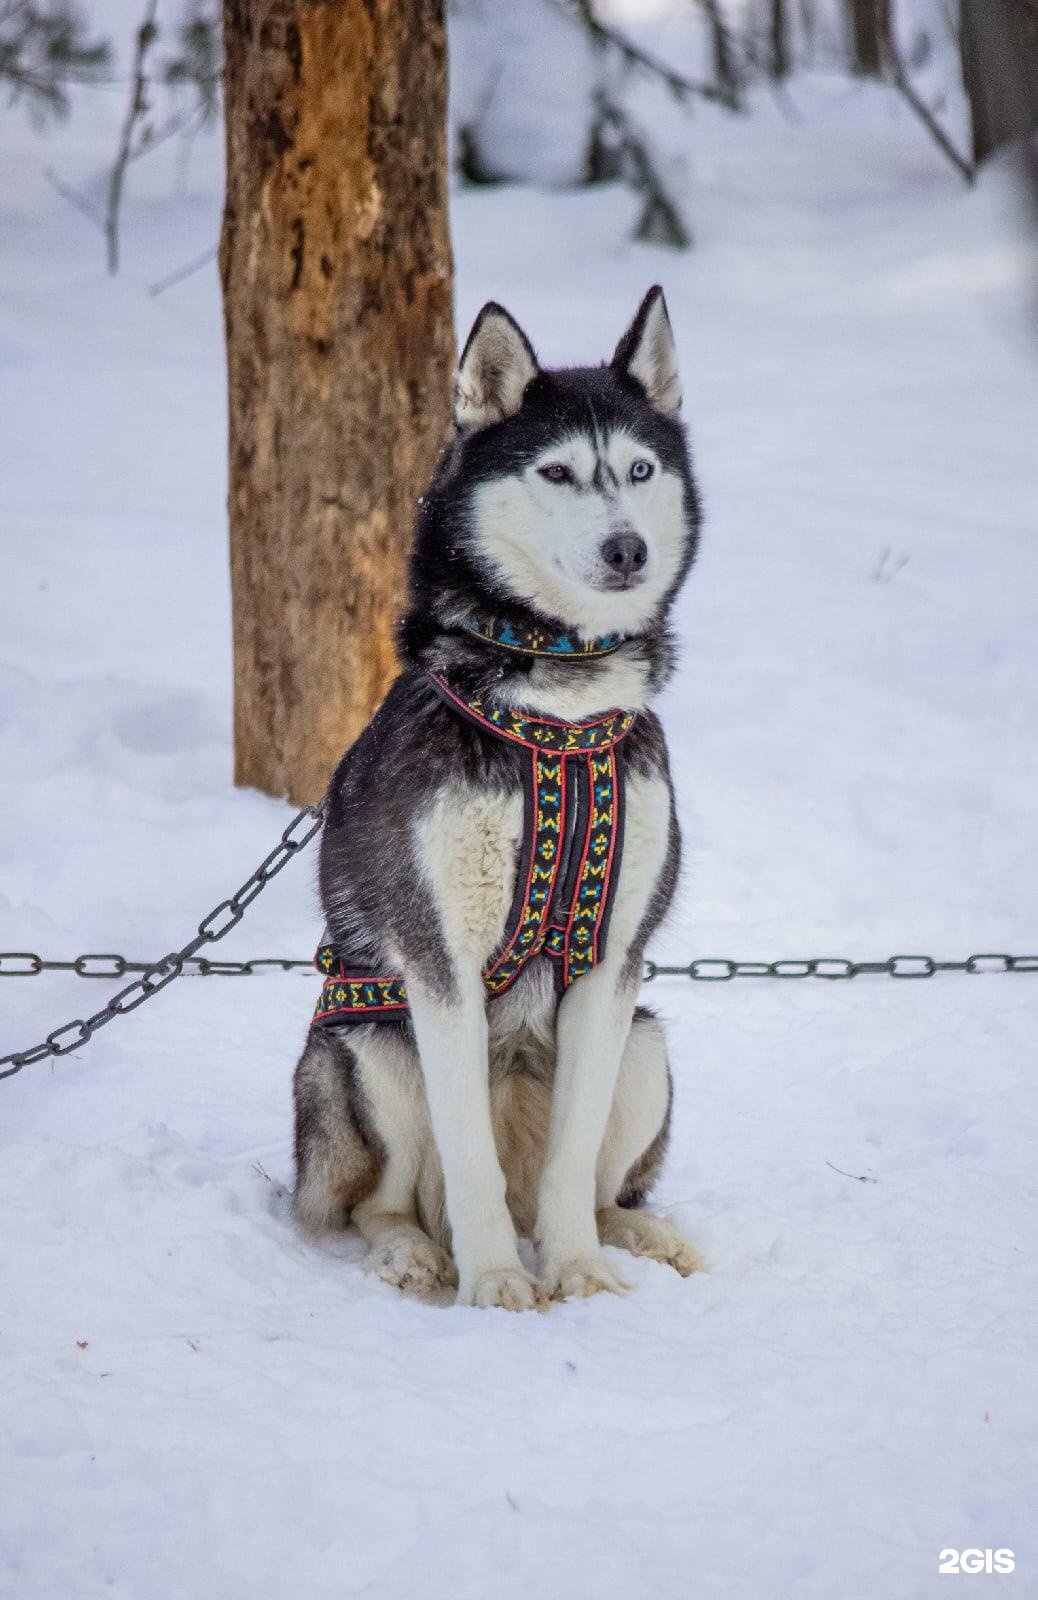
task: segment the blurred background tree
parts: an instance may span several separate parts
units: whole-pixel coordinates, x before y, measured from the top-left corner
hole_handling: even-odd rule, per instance
[[[389,683],[412,508],[446,432],[453,339],[447,205],[448,174],[460,184],[524,183],[557,190],[612,182],[632,192],[631,235],[651,244],[683,249],[695,240],[697,117],[749,118],[766,94],[795,120],[797,75],[806,70],[890,90],[910,111],[950,167],[971,183],[977,166],[1012,144],[1032,154],[1038,115],[1038,0],[652,0],[413,0],[327,0],[144,0],[123,38],[104,38],[73,0],[0,0],[0,94],[41,126],[68,113],[75,95],[101,88],[125,98],[111,165],[92,194],[53,183],[104,232],[109,270],[119,268],[121,212],[134,163],[173,138],[184,152],[224,108],[228,187],[221,253],[230,382],[230,504],[235,637],[237,779],[308,801],[321,793],[336,755],[358,730]],[[215,256],[214,249],[151,287],[159,292]],[[314,670],[320,659],[336,661],[334,681]],[[447,102],[445,24],[450,38],[451,92]]]
[[[695,108],[710,103],[734,114],[749,114],[756,84],[782,97],[803,68],[885,81],[909,106],[948,161],[969,181],[977,163],[1029,135],[1038,123],[1038,0],[679,0],[642,7],[630,0],[465,0],[446,0],[452,54],[449,165],[460,181],[479,184],[518,181],[553,187],[622,181],[640,197],[632,234],[651,242],[685,247],[693,239]],[[123,39],[100,38],[75,0],[0,0],[0,88],[41,124],[66,113],[74,86],[127,84],[127,112],[111,175],[116,204],[94,218],[109,233],[109,265],[117,263],[118,211],[127,167],[167,139],[180,135],[185,145],[218,115],[223,71],[220,0],[145,0],[135,28]],[[661,135],[652,102],[664,96],[676,110]],[[129,71],[117,77],[113,62],[129,58]]]
[[[961,0],[960,38],[963,79],[970,104],[973,160],[978,163],[1010,143],[1020,143],[1036,209],[1038,205],[1038,154],[1033,136],[1038,125],[1038,0]]]
[[[6,90],[9,104],[22,103],[35,123],[42,125],[50,118],[64,118],[69,112],[69,90],[73,85],[97,82],[109,66],[112,54],[110,42],[92,36],[80,10],[69,0],[0,0],[0,92]]]

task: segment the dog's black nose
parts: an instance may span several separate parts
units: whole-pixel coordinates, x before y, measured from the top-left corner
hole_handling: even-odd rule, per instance
[[[602,560],[615,572],[624,578],[641,571],[648,559],[648,548],[646,542],[640,535],[629,531],[613,535],[605,541],[601,549]]]

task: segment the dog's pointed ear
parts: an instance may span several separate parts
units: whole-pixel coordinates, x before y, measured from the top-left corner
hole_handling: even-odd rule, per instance
[[[459,431],[469,433],[514,415],[519,409],[527,386],[540,370],[530,341],[510,314],[495,302],[488,302],[478,314],[463,351],[454,385],[454,415]]]
[[[642,387],[650,404],[664,415],[675,417],[680,410],[682,398],[675,344],[662,288],[657,284],[648,291],[632,323],[618,344],[612,362],[612,369],[635,379]]]

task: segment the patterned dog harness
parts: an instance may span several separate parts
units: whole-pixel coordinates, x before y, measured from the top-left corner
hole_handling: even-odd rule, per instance
[[[482,973],[489,997],[506,992],[530,960],[543,953],[555,960],[560,990],[591,970],[604,954],[607,927],[622,849],[624,799],[621,743],[636,721],[636,713],[617,710],[589,722],[563,722],[500,708],[488,708],[481,699],[467,700],[434,673],[429,678],[445,703],[488,735],[514,743],[530,753],[524,780],[524,825],[515,895],[502,942]],[[404,979],[361,971],[327,944],[317,951],[314,964],[325,979],[313,1020],[316,1025],[401,1019],[409,1013]]]

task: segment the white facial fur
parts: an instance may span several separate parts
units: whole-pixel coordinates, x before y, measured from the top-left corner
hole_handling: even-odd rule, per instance
[[[546,449],[520,473],[483,484],[473,499],[479,550],[510,591],[545,614],[565,619],[585,639],[613,632],[634,633],[647,624],[680,570],[686,533],[683,511],[683,483],[677,473],[665,470],[655,452],[621,429],[594,435],[580,432]],[[638,533],[648,546],[648,557],[637,582],[627,589],[606,587],[612,574],[601,553],[605,540],[621,532]],[[544,478],[541,469],[556,464],[566,467],[573,481],[557,483]],[[630,474],[635,461],[648,461],[653,471],[645,481],[632,481]]]

